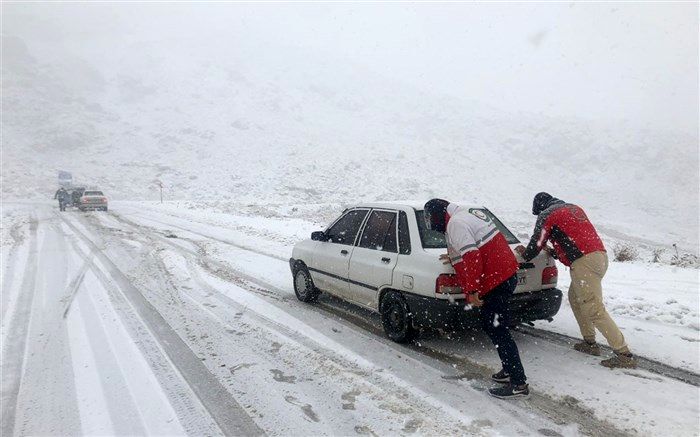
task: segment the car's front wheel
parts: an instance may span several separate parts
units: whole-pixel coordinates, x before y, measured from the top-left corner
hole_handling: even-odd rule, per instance
[[[294,287],[295,293],[298,299],[303,302],[307,302],[307,303],[316,301],[320,293],[320,292],[315,286],[308,270],[305,266],[300,266],[296,271],[294,277]]]
[[[386,334],[393,341],[400,343],[404,343],[409,341],[416,337],[416,330],[413,325],[412,317],[408,305],[403,297],[399,292],[393,291],[389,291],[383,296],[380,307],[380,314],[383,327]]]

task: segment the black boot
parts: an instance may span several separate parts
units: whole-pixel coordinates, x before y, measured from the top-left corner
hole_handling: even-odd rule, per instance
[[[509,384],[506,386],[489,389],[489,395],[502,399],[506,399],[527,398],[529,395],[529,388],[528,384],[517,385]]]

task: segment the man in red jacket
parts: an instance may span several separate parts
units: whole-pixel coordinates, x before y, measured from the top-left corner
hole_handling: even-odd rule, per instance
[[[570,267],[571,283],[569,290],[569,302],[579,326],[584,341],[576,344],[574,348],[578,351],[598,356],[602,353],[595,339],[597,329],[601,332],[615,353],[614,357],[601,361],[602,365],[611,368],[636,368],[636,360],[630,351],[620,330],[606,310],[603,302],[601,281],[608,267],[608,260],[605,248],[595,229],[582,209],[578,206],[566,203],[543,192],[534,197],[532,213],[538,216],[532,237],[527,247],[520,246],[515,250],[521,254],[526,262],[532,259],[543,249],[552,250],[546,247],[547,240],[552,242],[554,249],[553,255],[565,265]]]
[[[432,199],[424,205],[424,216],[427,228],[445,234],[449,259],[455,270],[459,283],[466,295],[467,301],[472,305],[480,308],[480,320],[483,328],[497,349],[503,368],[492,376],[493,380],[507,385],[489,390],[490,395],[505,399],[529,396],[529,389],[517,346],[509,332],[508,314],[509,299],[512,295],[517,284],[516,274],[518,263],[504,236],[496,227],[492,220],[479,209],[463,208],[442,199]]]

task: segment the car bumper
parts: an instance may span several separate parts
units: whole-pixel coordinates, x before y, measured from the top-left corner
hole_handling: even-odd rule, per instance
[[[453,329],[461,327],[473,327],[478,325],[479,317],[479,309],[473,307],[465,310],[465,299],[451,301],[406,293],[404,294],[414,319],[414,323],[419,326],[446,329]],[[510,308],[509,321],[511,325],[538,320],[550,320],[559,311],[562,300],[562,292],[556,288],[514,294],[510,299]]]
[[[83,211],[92,210],[100,210],[106,208],[108,208],[108,203],[92,203],[88,204],[80,203],[82,204],[78,204],[78,208]]]
[[[533,292],[526,292],[513,295],[510,300],[510,318],[511,324],[517,324],[539,320],[551,320],[558,312],[561,306],[563,294],[562,291],[556,288],[552,288]]]

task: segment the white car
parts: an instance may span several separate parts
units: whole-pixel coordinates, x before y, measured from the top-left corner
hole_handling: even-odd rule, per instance
[[[443,265],[438,256],[446,252],[445,235],[425,228],[422,205],[391,203],[369,203],[346,209],[326,230],[313,232],[310,238],[295,245],[290,262],[295,292],[299,300],[313,303],[322,291],[379,313],[387,337],[398,342],[405,342],[413,338],[419,327],[452,328],[456,325],[472,325],[476,319],[478,309],[466,307],[463,292],[457,283],[455,273],[451,265]],[[521,263],[518,272],[518,285],[511,300],[510,325],[542,319],[550,321],[560,308],[563,293],[557,289],[557,270],[554,260],[543,250],[535,259],[528,263]],[[483,212],[501,230],[512,249],[521,243],[487,208],[475,207]]]
[[[82,195],[79,202],[78,207],[80,211],[97,210],[108,211],[108,201],[102,191],[90,190],[85,190]]]

